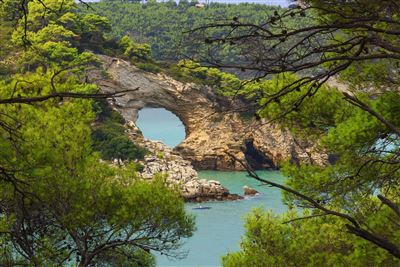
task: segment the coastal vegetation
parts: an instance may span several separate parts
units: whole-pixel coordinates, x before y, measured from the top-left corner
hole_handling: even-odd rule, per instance
[[[126,135],[124,126],[125,120],[118,112],[113,110],[107,102],[106,100],[99,100],[93,103],[94,111],[97,115],[97,120],[96,118],[97,125],[93,127],[92,135],[93,149],[101,153],[101,158],[107,160],[111,160],[115,159],[124,161],[127,160],[142,160],[147,152],[145,149],[133,143]]]
[[[256,4],[249,4],[245,3],[235,4],[229,4],[211,3],[203,8],[196,7],[197,1],[187,1],[185,0],[177,2],[173,1],[160,2],[152,1],[141,2],[135,1],[114,1],[103,0],[90,5],[94,9],[88,11],[83,5],[81,12],[93,12],[104,17],[108,18],[112,27],[111,36],[118,38],[128,35],[138,43],[150,45],[154,59],[159,61],[176,62],[182,59],[190,58],[202,52],[206,51],[206,45],[202,42],[198,42],[187,34],[190,30],[207,24],[213,21],[226,21],[230,23],[233,18],[244,18],[250,22],[255,23],[262,23],[266,17],[270,16],[276,12],[284,10],[279,7]],[[235,49],[219,52],[223,57],[232,61],[240,60],[244,57]],[[288,21],[292,25],[307,25],[308,18],[299,19],[299,17]],[[228,32],[226,29],[215,28],[212,33],[215,37]]]
[[[290,129],[299,140],[308,140],[329,156],[327,164],[321,165],[312,161],[302,162],[291,159],[280,168],[288,178],[286,185],[272,183],[249,170],[249,175],[260,181],[283,190],[285,202],[294,209],[280,216],[255,209],[246,220],[247,233],[243,238],[240,251],[223,257],[223,266],[398,266],[400,256],[399,221],[399,126],[399,48],[398,1],[332,1],[317,0],[307,1],[293,9],[276,13],[261,24],[255,24],[243,19],[232,18],[234,28],[230,22],[214,22],[194,30],[214,50],[227,50],[236,49],[247,56],[247,61],[232,62],[225,58],[206,55],[199,57],[210,65],[233,69],[257,71],[256,76],[236,93],[257,102],[257,116],[279,123],[283,127]],[[308,27],[284,24],[287,17],[309,17],[313,19]],[[229,34],[218,36],[212,35],[216,27],[232,29]],[[299,206],[303,210],[294,212]]]
[[[290,9],[249,4],[227,5],[214,3],[202,8],[195,7],[196,2],[170,2],[103,1],[91,4],[69,0],[2,0],[0,7],[0,266],[155,266],[154,251],[177,259],[186,255],[180,250],[183,238],[189,238],[195,230],[194,218],[187,214],[178,187],[167,186],[165,175],[156,175],[148,182],[136,175],[141,166],[135,162],[144,158],[148,151],[127,138],[124,118],[110,106],[107,100],[117,95],[102,93],[87,77],[88,69],[101,67],[96,53],[123,58],[146,72],[167,74],[178,80],[209,86],[220,96],[230,100],[240,99],[246,108],[242,113],[247,120],[268,122],[290,131],[298,142],[312,144],[317,152],[326,155],[324,163],[315,162],[310,155],[308,160],[288,159],[279,168],[287,178],[285,185],[260,177],[246,162],[240,161],[250,176],[265,184],[280,188],[289,211],[278,215],[257,207],[245,219],[246,230],[238,251],[222,256],[222,266],[398,266],[400,262],[399,192],[400,166],[399,35],[400,2],[363,0],[358,1],[308,0]],[[167,160],[167,153],[158,153],[153,159]],[[125,161],[123,166],[111,164],[114,159]]]
[[[85,70],[98,64],[97,57],[86,49],[96,50],[106,42],[105,32],[110,29],[107,19],[94,14],[78,15],[75,1],[48,0],[44,1],[27,1],[9,0],[0,2],[1,34],[0,129],[0,207],[0,248],[0,266],[155,266],[151,252],[156,251],[178,258],[185,252],[179,251],[181,237],[190,237],[194,229],[193,218],[185,213],[183,202],[177,190],[166,186],[164,177],[155,177],[152,182],[145,182],[136,176],[136,165],[126,162],[123,169],[100,160],[117,156],[126,159],[142,158],[144,151],[133,144],[123,135],[122,119],[101,102],[93,102],[92,98],[102,99],[113,96],[99,93],[97,87],[85,79]],[[122,148],[111,151],[106,147],[112,143],[116,147]],[[93,148],[101,150],[101,154],[95,152]],[[110,143],[98,145],[105,140]]]

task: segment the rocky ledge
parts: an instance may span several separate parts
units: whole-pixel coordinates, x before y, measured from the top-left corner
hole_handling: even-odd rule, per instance
[[[190,161],[184,159],[176,152],[161,142],[145,139],[132,121],[126,123],[126,131],[130,139],[134,142],[146,148],[151,153],[145,157],[141,163],[145,166],[139,174],[143,179],[152,179],[155,174],[164,174],[168,177],[166,179],[168,184],[179,186],[185,201],[192,202],[199,202],[213,200],[235,200],[244,198],[238,195],[229,193],[229,190],[222,186],[218,181],[202,179],[199,179],[197,171],[193,167]]]

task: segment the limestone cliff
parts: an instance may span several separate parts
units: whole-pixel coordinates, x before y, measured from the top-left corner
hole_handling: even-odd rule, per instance
[[[231,111],[227,101],[220,101],[210,87],[191,83],[181,83],[164,74],[154,74],[143,71],[123,60],[104,56],[99,56],[108,75],[104,75],[101,70],[96,70],[90,73],[91,79],[105,92],[117,92],[131,89],[137,89],[127,93],[123,96],[115,99],[114,105],[127,120],[135,122],[139,110],[144,107],[162,107],[176,114],[181,120],[185,126],[186,132],[186,139],[174,149],[184,158],[190,161],[196,169],[241,170],[241,166],[226,155],[225,150],[235,155],[241,159],[246,159],[256,168],[277,168],[282,160],[289,159],[304,161],[312,161],[322,164],[328,159],[323,153],[317,153],[311,145],[298,143],[289,132],[276,125],[252,119],[243,119],[239,113]]]

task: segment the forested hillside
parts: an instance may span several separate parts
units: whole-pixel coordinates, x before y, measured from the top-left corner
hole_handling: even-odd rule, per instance
[[[154,1],[149,1],[142,3],[123,1],[108,1],[106,0],[91,4],[94,10],[88,10],[82,6],[82,12],[94,12],[109,19],[112,27],[112,36],[121,37],[126,34],[132,37],[136,41],[140,43],[147,43],[151,45],[152,53],[156,60],[170,60],[175,61],[182,58],[194,56],[200,52],[204,52],[205,47],[200,42],[193,42],[193,39],[187,39],[188,35],[187,32],[195,28],[218,21],[223,21],[234,22],[234,19],[239,19],[258,24],[263,22],[265,18],[271,16],[276,12],[281,12],[283,9],[279,7],[244,3],[240,4],[224,4],[212,3],[208,6],[201,8],[195,6],[196,2],[181,1],[177,4],[174,0],[162,3],[158,3]],[[224,57],[235,59],[240,58],[239,50],[228,50],[223,52]],[[300,25],[309,23],[307,18],[293,18],[286,23]],[[219,36],[228,31],[225,29],[216,28],[213,32],[213,36]]]

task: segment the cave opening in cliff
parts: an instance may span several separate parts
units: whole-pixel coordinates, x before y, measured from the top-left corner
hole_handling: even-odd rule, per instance
[[[255,148],[253,141],[254,140],[246,140],[245,145],[245,149],[244,151],[245,157],[247,161],[252,168],[257,170],[268,169],[276,169],[276,167],[273,162],[272,160],[267,157],[261,152]]]
[[[143,136],[148,139],[153,140],[157,140],[162,142],[172,148],[176,146],[184,140],[186,135],[185,126],[179,118],[179,117],[170,111],[164,108],[145,107],[139,111],[137,120],[136,124],[142,132]]]

